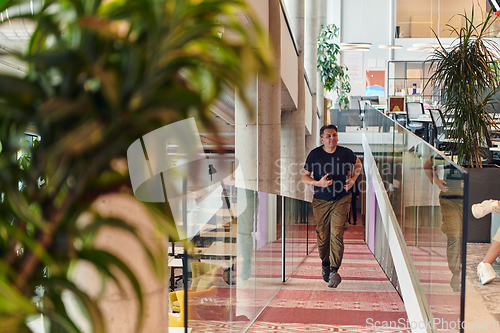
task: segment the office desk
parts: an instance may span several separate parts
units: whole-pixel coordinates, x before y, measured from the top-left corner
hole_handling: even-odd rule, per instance
[[[433,145],[433,136],[430,132],[431,130],[430,128],[432,124],[432,119],[428,116],[421,116],[423,117],[415,118],[411,118],[410,120],[411,122],[415,122],[422,123],[424,126],[424,140],[428,142],[432,145]]]
[[[406,115],[406,112],[404,111],[391,111],[387,112],[387,115]]]
[[[395,111],[391,112],[387,112],[387,116],[391,118],[391,119],[399,124],[404,127],[406,122],[406,112],[404,111]]]
[[[183,260],[179,258],[169,258],[168,261],[168,267],[170,267],[171,271],[170,281],[170,285],[171,291],[174,291],[175,289],[175,279],[174,272],[175,268],[183,268]]]
[[[383,113],[387,112],[387,105],[373,105],[372,103],[372,107],[373,107],[378,110],[382,111]]]
[[[201,252],[202,255],[211,256],[236,256],[237,254],[237,244],[235,243],[231,243],[213,242],[212,245]]]
[[[489,149],[490,151],[493,155],[493,160],[500,160],[500,147],[490,147]]]
[[[231,243],[213,242],[210,247],[206,248],[195,248],[195,252],[198,253],[200,258],[203,259],[230,260],[237,256],[237,243]]]

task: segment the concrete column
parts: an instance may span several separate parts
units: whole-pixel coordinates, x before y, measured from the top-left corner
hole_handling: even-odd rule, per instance
[[[248,189],[275,194],[280,194],[280,171],[279,167],[280,151],[281,102],[280,58],[281,54],[281,36],[280,3],[276,0],[268,0],[268,7],[269,11],[268,20],[263,26],[269,25],[269,42],[274,51],[275,69],[275,79],[272,81],[256,78],[255,82],[251,83],[246,92],[254,106],[249,115],[240,98],[236,97],[235,110],[235,155],[244,173],[236,176],[236,186],[244,187]]]
[[[306,3],[305,14],[304,57],[305,67],[312,93],[313,113],[315,115],[317,108],[317,47],[318,25],[318,0],[307,0]]]
[[[312,104],[311,106],[312,110],[311,135],[306,136],[305,145],[305,155],[307,156],[308,153],[317,146],[317,135],[318,131],[316,91],[317,81],[314,77],[317,76],[317,70],[316,66],[317,62],[316,58],[317,52],[317,36],[312,36],[311,29],[318,25],[314,23],[314,18],[317,14],[317,10],[313,9],[318,7],[316,0],[307,0],[306,4],[304,24],[304,65],[308,77],[312,95]],[[312,187],[307,187],[304,199],[311,202],[313,194]],[[312,13],[316,13],[314,17],[310,17]]]
[[[237,187],[249,189],[257,191],[257,174],[258,170],[257,165],[258,148],[257,125],[257,109],[258,105],[257,100],[257,77],[250,81],[245,90],[246,96],[252,104],[253,109],[247,110],[245,105],[241,99],[239,94],[236,92],[235,101],[235,157],[238,164],[237,169],[241,171],[236,173],[235,178],[235,184]]]
[[[317,105],[323,118],[323,123],[327,124],[326,123],[327,117],[325,113],[326,110],[324,106],[325,104],[324,100],[325,96],[324,87],[320,76],[316,69],[317,89]],[[326,19],[327,7],[326,0],[318,0],[318,12],[317,16],[318,18],[318,22],[316,36],[317,37],[322,26],[322,25],[326,24]],[[317,64],[316,55],[315,60],[315,64]],[[317,51],[315,54],[317,55]]]
[[[304,15],[305,13],[304,0],[294,0],[287,9],[291,23],[293,34],[298,45],[299,52],[298,61],[298,101],[296,110],[283,110],[281,116],[281,189],[283,195],[302,200],[304,200],[304,190],[305,186],[301,183],[301,172],[305,159],[305,92],[306,94],[304,79]]]
[[[276,76],[274,82],[259,80],[258,87],[259,100],[258,115],[259,122],[258,131],[259,142],[258,155],[258,191],[275,194],[280,194],[280,167],[279,169],[281,130],[281,20],[280,16],[281,12],[281,7],[278,0],[269,0],[269,30],[270,44],[274,51],[275,69]]]
[[[312,115],[313,119],[312,120],[312,125],[311,132],[312,134],[306,137],[306,152],[305,150],[306,156],[313,149],[319,145],[317,141],[319,141],[319,133],[318,120],[316,112],[314,111]],[[311,186],[307,186],[304,195],[304,200],[311,202],[313,198],[313,187]]]
[[[395,15],[396,9],[395,0],[389,0],[389,25],[388,29],[389,37],[389,43],[394,46],[395,38],[395,28],[396,22]],[[389,49],[389,60],[394,60],[394,49]]]
[[[304,54],[305,68],[310,81],[311,89],[314,96],[317,92],[317,84],[316,80],[317,66],[317,51],[318,23],[318,19],[317,15],[318,11],[318,0],[308,0],[304,3],[306,4],[305,13],[305,19]]]

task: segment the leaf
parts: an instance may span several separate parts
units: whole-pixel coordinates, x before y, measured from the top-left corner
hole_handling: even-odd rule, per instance
[[[0,252],[8,254],[10,266],[2,257],[0,265],[8,266],[11,270],[0,273],[0,282],[12,287],[17,283],[22,286],[19,300],[12,295],[13,302],[29,299],[45,271],[51,277],[42,283],[48,288],[43,300],[45,314],[60,331],[71,331],[75,329],[61,301],[62,290],[71,290],[81,301],[95,325],[94,332],[103,330],[103,320],[94,300],[75,288],[65,275],[73,261],[81,255],[98,266],[101,276],[117,283],[116,269],[121,270],[131,280],[138,297],[142,297],[139,284],[128,267],[111,255],[94,249],[93,232],[106,225],[133,233],[134,229],[117,221],[96,220],[82,235],[77,225],[79,216],[101,195],[113,191],[130,191],[130,179],[111,170],[111,160],[125,158],[129,146],[140,137],[167,124],[195,115],[207,131],[217,132],[213,120],[208,115],[211,105],[226,87],[239,92],[243,104],[250,109],[252,105],[246,92],[247,83],[256,76],[277,80],[272,51],[268,46],[268,39],[256,16],[243,0],[164,1],[134,0],[89,1],[83,0],[45,0],[34,17],[36,27],[25,55],[16,54],[19,60],[25,62],[29,72],[22,78],[5,74],[0,76],[0,139],[3,147],[0,156],[0,191],[4,197],[0,210]],[[145,204],[154,221],[159,236],[180,239],[167,202],[161,204]],[[28,124],[41,138],[40,142],[23,161],[23,171],[13,158]],[[155,246],[138,238],[157,276],[162,277],[165,273],[164,253],[157,255]],[[20,268],[25,263],[12,250],[21,243],[30,259],[29,267]],[[1,321],[19,323],[18,317],[0,312]],[[2,10],[18,3],[29,5],[29,1],[0,1]],[[19,313],[25,320],[30,309]],[[24,185],[24,190],[19,192],[19,181]],[[24,281],[15,281],[22,274]],[[193,246],[185,241],[188,250]]]
[[[80,332],[77,330],[71,329],[74,325],[71,320],[65,319],[68,318],[65,308],[61,300],[61,294],[63,290],[67,290],[73,293],[77,301],[82,303],[88,314],[90,319],[94,333],[105,333],[105,328],[103,316],[95,301],[90,299],[88,295],[79,289],[76,285],[64,278],[60,278],[56,276],[52,276],[51,278],[42,280],[42,285],[49,290],[54,290],[56,295],[52,295],[51,300],[61,304],[55,309],[44,310],[44,313],[48,315],[52,320],[64,325],[70,332]]]
[[[105,272],[111,272],[110,267],[116,267],[122,272],[131,284],[138,300],[138,310],[136,331],[139,332],[142,323],[144,311],[144,302],[142,288],[134,273],[124,262],[114,255],[106,251],[95,249],[85,249],[79,252],[82,259],[85,259],[99,268],[105,268]],[[117,281],[116,276],[110,275],[113,280]],[[83,294],[78,297],[87,298],[86,294]],[[94,310],[90,306],[88,310]],[[84,304],[88,305],[87,302]]]
[[[458,28],[450,27],[451,31],[457,36],[451,47],[445,48],[439,41],[440,47],[428,58],[435,71],[429,81],[435,85],[441,87],[441,99],[446,108],[445,114],[448,118],[451,114],[454,120],[451,131],[452,136],[460,140],[456,147],[456,151],[461,163],[475,166],[482,167],[480,147],[484,146],[487,129],[492,123],[491,118],[486,109],[488,103],[496,92],[500,90],[498,79],[498,68],[494,63],[499,50],[495,43],[487,39],[487,33],[494,19],[491,10],[483,22],[474,25],[474,8],[470,17],[465,14],[459,15],[465,20],[465,26]]]
[[[337,102],[340,108],[348,108],[348,99],[347,95],[350,91],[349,76],[345,73],[348,69],[344,66],[340,66],[337,62],[337,59],[340,55],[340,47],[331,40],[338,36],[339,29],[333,24],[328,25],[322,25],[322,28],[319,34],[317,46],[318,51],[317,62],[317,68],[320,73],[325,90],[330,91],[334,90],[337,94]]]

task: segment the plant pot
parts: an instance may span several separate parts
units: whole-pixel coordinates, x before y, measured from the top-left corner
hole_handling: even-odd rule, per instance
[[[480,219],[474,218],[471,211],[471,206],[476,203],[480,203],[485,200],[490,199],[495,199],[500,200],[500,167],[497,165],[488,164],[483,166],[483,168],[466,168],[469,175],[469,179],[467,209],[467,215],[465,216],[467,219],[467,242],[475,242],[490,243],[491,221],[491,213]]]

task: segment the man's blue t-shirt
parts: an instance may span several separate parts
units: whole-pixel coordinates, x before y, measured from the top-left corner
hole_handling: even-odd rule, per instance
[[[312,150],[309,154],[304,165],[304,169],[312,173],[312,178],[317,181],[327,174],[332,175],[333,182],[331,186],[325,187],[318,187],[314,186],[314,198],[330,201],[340,199],[349,193],[343,188],[348,177],[348,171],[353,172],[352,167],[356,162],[357,158],[353,151],[347,147],[338,146],[333,154],[327,153],[321,146]]]

